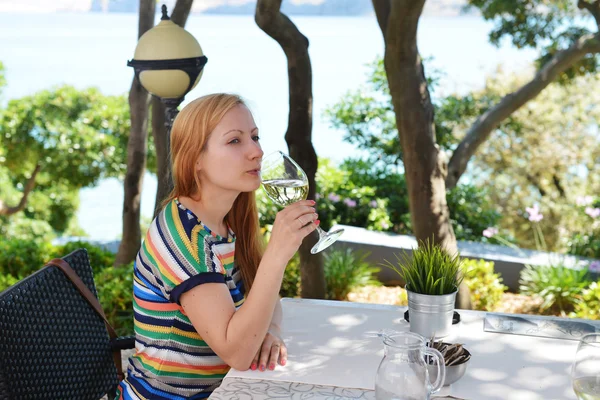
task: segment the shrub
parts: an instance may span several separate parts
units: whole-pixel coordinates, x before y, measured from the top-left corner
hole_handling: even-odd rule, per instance
[[[297,252],[290,261],[287,266],[285,271],[280,292],[280,297],[296,297],[300,296],[301,281],[300,278],[300,258]]]
[[[499,274],[494,273],[494,263],[482,260],[465,259],[463,262],[463,268],[465,275],[464,281],[471,293],[471,299],[473,308],[477,310],[492,311],[495,307],[502,299],[503,293],[507,290],[506,286],[502,284],[502,279]]]
[[[0,274],[0,292],[1,292],[11,286],[18,282],[20,279],[10,274]]]
[[[592,282],[588,288],[583,290],[581,298],[575,302],[574,313],[571,315],[578,318],[582,318],[594,320],[600,320],[600,282]]]
[[[95,281],[99,299],[108,320],[119,335],[130,335],[134,333],[133,326],[133,263],[126,266],[112,267],[114,266],[106,266],[95,275]]]
[[[23,278],[40,269],[47,261],[51,259],[52,246],[47,243],[42,243],[30,240],[16,239],[8,239],[0,242],[0,275],[11,275],[19,279]]]
[[[489,226],[494,226],[499,223],[501,216],[491,205],[487,199],[487,194],[485,190],[472,185],[463,184],[458,185],[448,192],[447,199],[452,224],[457,240],[482,241],[481,233]]]
[[[521,294],[541,297],[543,301],[540,307],[540,312],[564,315],[573,310],[575,304],[585,289],[590,283],[587,269],[574,269],[561,265],[551,266],[553,265],[537,266],[526,265],[521,272],[519,281]]]
[[[600,259],[600,231],[594,231],[596,232],[581,234],[583,233],[578,233],[573,236],[567,243],[568,247],[568,253],[571,254],[584,257]]]
[[[115,259],[115,255],[109,251],[103,248],[84,241],[72,241],[60,246],[55,246],[51,254],[52,258],[57,258],[62,257],[78,249],[83,248],[87,250],[91,266],[95,276],[105,269],[113,266]]]
[[[341,250],[337,249],[324,253],[324,269],[327,288],[326,298],[333,300],[345,300],[349,292],[357,288],[369,285],[382,285],[374,277],[380,270],[380,268],[374,267],[365,260],[369,253],[355,252],[348,248]]]

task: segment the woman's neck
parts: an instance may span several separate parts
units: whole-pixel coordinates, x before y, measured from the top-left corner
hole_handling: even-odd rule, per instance
[[[207,226],[214,232],[226,238],[228,234],[227,224],[224,219],[231,209],[235,200],[239,194],[234,192],[219,190],[210,190],[210,188],[204,187],[199,196],[194,196],[195,198],[184,196],[180,196],[179,200],[185,207],[189,209]]]

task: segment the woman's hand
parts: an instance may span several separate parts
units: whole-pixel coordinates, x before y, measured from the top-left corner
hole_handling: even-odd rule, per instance
[[[268,367],[269,370],[274,370],[277,363],[283,366],[287,363],[287,348],[279,332],[271,328],[267,333],[261,347],[255,356],[250,367],[253,370],[265,371]]]
[[[319,224],[318,216],[314,207],[315,202],[311,200],[303,200],[292,204],[277,213],[273,226],[267,252],[274,252],[283,262],[287,263],[297,251],[305,237],[315,230]]]

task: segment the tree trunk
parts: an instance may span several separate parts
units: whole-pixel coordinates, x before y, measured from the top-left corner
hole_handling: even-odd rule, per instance
[[[165,112],[166,108],[160,99],[153,96],[152,101],[152,131],[155,144],[157,161],[157,179],[158,183],[154,211],[154,218],[160,211],[162,202],[169,194],[173,188],[173,182],[171,172],[169,153],[169,143],[167,143],[167,133]],[[193,0],[177,0],[170,17],[173,22],[183,28],[185,25],[189,16],[193,2]]]
[[[127,168],[124,185],[123,222],[122,237],[115,260],[115,265],[122,265],[127,264],[134,260],[140,246],[141,240],[140,217],[140,201],[146,162],[147,142],[147,130],[149,97],[148,93],[141,85],[136,77],[134,77],[129,94],[131,128],[127,151]],[[155,0],[140,0],[139,17],[138,39],[147,31],[153,27],[156,4]]]
[[[312,143],[312,72],[310,58],[308,52],[308,39],[302,34],[288,17],[280,12],[281,0],[258,0],[256,10],[255,19],[258,26],[281,46],[287,58],[289,83],[289,108],[288,127],[285,137],[290,156],[298,163],[307,174],[309,181],[309,191],[308,198],[315,199],[316,185],[315,180],[318,164],[317,156]],[[323,265],[323,258],[321,253],[312,256],[310,250],[317,240],[319,235],[315,232],[304,240],[299,250],[301,267],[301,297],[306,298],[314,298],[321,299],[325,298],[326,288]]]
[[[155,145],[157,165],[157,188],[153,218],[157,216],[161,209],[161,203],[169,194],[173,187],[173,183],[170,171],[170,161],[168,151],[167,136],[167,132],[165,124],[165,107],[159,98],[153,96],[151,105],[152,115],[152,132]]]
[[[417,30],[419,21],[426,0],[374,0],[373,4],[385,41],[385,50],[384,63],[396,118],[397,127],[404,157],[405,174],[409,196],[409,205],[414,234],[419,241],[432,240],[451,253],[457,252],[457,243],[450,220],[446,197],[445,181],[447,170],[447,162],[436,141],[434,122],[434,111],[427,85],[422,61],[417,46]],[[465,287],[458,292],[457,303],[458,308],[470,308],[470,297],[464,291]]]

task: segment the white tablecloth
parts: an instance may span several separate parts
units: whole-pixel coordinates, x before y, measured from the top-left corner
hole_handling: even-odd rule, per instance
[[[294,398],[297,389],[307,390],[302,398],[327,398],[323,390],[335,391],[329,398],[369,398],[372,394],[377,367],[383,355],[383,346],[379,338],[371,336],[381,329],[408,330],[408,324],[403,319],[404,307],[297,299],[282,299],[283,315],[283,335],[288,347],[289,359],[285,367],[278,366],[275,371],[230,371],[220,389],[215,392],[214,398],[227,398],[226,393],[233,394],[231,384],[237,387],[261,388],[274,387],[283,397],[261,397],[266,398]],[[440,395],[450,395],[465,399],[531,400],[576,399],[571,386],[570,369],[577,345],[577,341],[483,332],[483,320],[485,313],[473,311],[459,310],[463,322],[454,326],[451,335],[444,340],[463,343],[472,354],[466,374],[460,381],[443,389]],[[344,389],[356,389],[359,397],[345,396],[334,393]],[[323,395],[309,397],[318,392]]]

